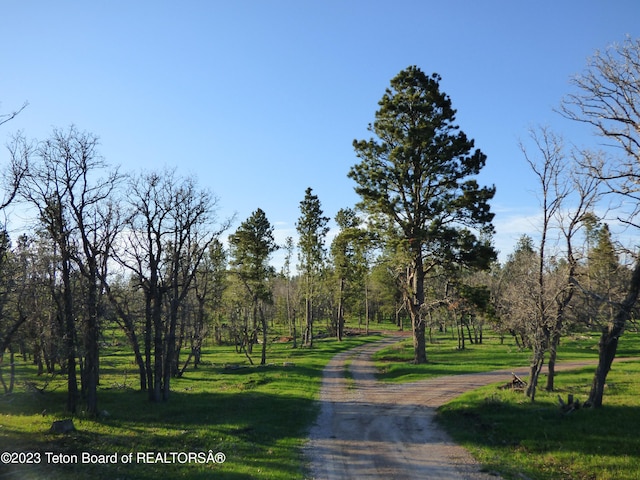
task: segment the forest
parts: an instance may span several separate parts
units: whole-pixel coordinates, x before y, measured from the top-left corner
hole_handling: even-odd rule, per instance
[[[482,342],[487,331],[516,340],[518,347],[531,352],[530,376],[526,394],[533,402],[544,363],[548,369],[546,389],[553,390],[555,359],[562,337],[568,333],[599,332],[599,362],[587,404],[602,407],[605,382],[624,330],[635,327],[636,303],[640,287],[640,265],[633,236],[637,227],[640,133],[640,40],[627,39],[624,43],[594,55],[584,74],[572,78],[574,93],[568,94],[559,110],[563,116],[588,125],[615,146],[602,152],[577,148],[546,127],[533,128],[520,150],[538,181],[541,225],[530,235],[523,236],[504,262],[499,262],[492,241],[494,215],[490,206],[496,187],[477,184],[487,157],[457,125],[451,99],[440,88],[440,77],[410,66],[392,79],[369,128],[373,138],[352,142],[358,162],[348,171],[362,202],[342,208],[333,218],[339,230],[329,237],[329,218],[311,187],[301,190],[296,240],[290,237],[282,246],[275,243],[273,226],[259,204],[248,219],[219,218],[216,194],[201,187],[195,177],[182,175],[178,168],[124,173],[101,156],[98,136],[74,126],[54,130],[47,139],[31,139],[18,132],[7,145],[8,160],[4,162],[2,210],[21,208],[24,226],[6,225],[0,237],[0,382],[6,396],[21,384],[16,365],[33,364],[44,385],[48,376],[63,375],[66,380],[66,410],[71,414],[100,415],[101,352],[114,346],[116,328],[134,357],[137,386],[149,402],[170,402],[172,380],[199,366],[205,346],[232,345],[240,358],[266,366],[270,344],[284,342],[296,349],[313,349],[315,339],[326,337],[341,339],[356,333],[402,329],[412,332],[415,363],[428,363],[429,339],[434,332],[449,332],[457,338],[459,350]],[[270,262],[276,249],[286,252],[283,265],[277,269]],[[1,117],[1,129],[8,129],[17,111]]]

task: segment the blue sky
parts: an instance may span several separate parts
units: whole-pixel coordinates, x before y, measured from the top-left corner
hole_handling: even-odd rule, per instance
[[[125,171],[176,166],[183,175],[193,174],[219,197],[220,217],[237,214],[236,226],[260,206],[277,230],[278,241],[293,234],[305,188],[312,187],[328,216],[359,201],[346,174],[356,160],[351,141],[371,136],[366,129],[391,78],[410,64],[442,75],[441,87],[451,98],[461,128],[489,158],[480,181],[498,187],[493,204],[497,232],[495,243],[504,259],[522,233],[530,231],[539,204],[534,193],[536,185],[519,149],[518,140],[527,138],[527,128],[544,123],[577,144],[590,141],[589,130],[560,117],[553,110],[571,89],[569,77],[583,70],[588,56],[625,36],[640,37],[640,4],[637,0],[443,1],[418,0],[366,1],[360,0],[108,1],[4,1],[0,3],[0,113],[7,113],[28,100],[30,106],[15,119],[0,128],[0,142],[5,143],[18,129],[31,138],[45,139],[54,127],[75,126],[100,136],[102,156]],[[6,152],[0,151],[0,162],[6,161]]]

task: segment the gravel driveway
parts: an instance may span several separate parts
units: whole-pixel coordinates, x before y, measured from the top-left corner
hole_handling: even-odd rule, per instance
[[[394,336],[341,353],[332,359],[324,371],[321,393],[321,411],[311,431],[305,451],[310,467],[311,478],[317,480],[362,479],[497,480],[497,476],[480,470],[480,466],[463,447],[456,445],[434,421],[436,408],[466,391],[491,383],[511,380],[511,370],[507,370],[476,374],[449,376],[402,384],[392,384],[375,381],[375,369],[371,357],[375,351],[398,342],[402,338]],[[577,362],[557,369],[580,366],[594,362]],[[344,377],[346,365],[350,365],[352,380]],[[527,368],[514,370],[518,375],[527,376]]]

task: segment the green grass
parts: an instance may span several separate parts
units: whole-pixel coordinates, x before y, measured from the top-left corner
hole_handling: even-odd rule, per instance
[[[568,414],[562,413],[558,405],[558,394],[565,399],[569,393],[582,402],[587,399],[594,371],[593,367],[558,374],[556,378],[556,392],[546,392],[539,388],[535,403],[531,403],[522,393],[498,389],[497,385],[488,386],[465,394],[440,408],[438,418],[455,440],[470,449],[487,471],[498,472],[506,479],[520,479],[555,480],[560,479],[583,480],[614,480],[638,479],[640,470],[640,437],[636,434],[640,428],[640,364],[635,361],[615,363],[609,375],[602,409],[580,409]],[[628,333],[621,340],[619,356],[638,356],[640,335]],[[570,358],[580,358],[580,350],[590,351],[593,338],[566,342]]]
[[[301,450],[309,427],[317,413],[317,398],[324,366],[336,353],[381,337],[351,337],[340,343],[330,339],[317,341],[314,349],[293,349],[287,344],[271,345],[268,360],[274,364],[266,367],[249,366],[245,357],[236,353],[233,348],[221,347],[210,349],[204,356],[205,364],[197,370],[188,370],[182,379],[172,379],[172,393],[168,403],[150,404],[145,394],[134,389],[137,380],[131,358],[123,352],[114,350],[101,359],[102,374],[99,392],[99,409],[105,413],[98,421],[77,416],[74,420],[77,432],[66,435],[47,434],[53,420],[64,418],[65,390],[63,378],[51,380],[44,394],[27,391],[23,386],[25,378],[43,385],[45,379],[36,379],[30,366],[21,364],[18,374],[19,383],[14,394],[0,398],[0,451],[40,453],[40,465],[10,466],[0,464],[0,478],[53,479],[117,478],[128,479],[187,478],[191,479],[220,478],[232,479],[249,478],[289,479],[304,478]],[[208,454],[209,450],[226,454],[225,463],[147,464],[139,462],[138,454],[146,452],[191,452]],[[81,452],[106,455],[117,454],[119,462],[101,465],[77,463],[66,465],[48,463],[44,452],[76,454],[81,462]],[[121,459],[132,452],[134,463],[122,464]],[[235,364],[237,369],[224,368],[224,364]],[[283,362],[291,362],[294,366],[283,366]]]
[[[502,343],[496,335],[486,335],[482,344],[467,344],[464,350],[457,349],[457,340],[445,335],[435,336],[434,343],[427,343],[427,364],[412,365],[413,353],[412,340],[406,340],[381,350],[374,355],[378,372],[378,379],[391,382],[406,382],[446,375],[464,374],[529,366],[531,351],[519,349],[511,337],[506,337]],[[582,334],[563,339],[559,349],[558,362],[575,360],[598,359],[598,334]],[[629,333],[623,336],[617,356],[640,356],[640,341],[637,334]]]
[[[178,478],[201,479],[303,479],[305,474],[301,449],[317,411],[322,369],[336,353],[381,337],[350,337],[341,343],[329,339],[317,341],[315,349],[291,349],[290,344],[274,344],[269,346],[268,367],[249,366],[247,359],[230,347],[209,348],[204,354],[204,364],[197,370],[188,370],[183,378],[172,380],[172,395],[168,403],[150,404],[143,393],[136,391],[135,366],[126,347],[110,347],[101,359],[100,411],[108,412],[97,420],[74,417],[77,432],[65,436],[46,433],[53,420],[67,418],[63,410],[65,403],[65,378],[51,378],[44,394],[25,390],[25,379],[43,386],[45,379],[36,377],[32,365],[18,364],[18,383],[14,395],[0,397],[0,451],[74,454],[135,455],[133,464],[46,464],[18,466],[0,465],[0,479],[87,479],[92,478],[137,479]],[[634,436],[640,426],[640,365],[629,363],[616,365],[610,375],[603,410],[580,410],[568,416],[559,414],[556,395],[538,390],[537,401],[533,406],[519,393],[503,391],[493,386],[469,393],[442,408],[439,418],[456,439],[471,449],[490,471],[500,471],[506,478],[565,479],[637,478],[639,443]],[[437,375],[473,372],[527,365],[530,352],[518,350],[508,337],[502,345],[497,338],[485,338],[485,343],[459,351],[455,339],[440,337],[435,344],[428,344],[428,365],[411,365],[412,343],[404,341],[380,352],[376,358],[385,381],[405,381]],[[136,460],[140,452],[180,452],[225,453],[225,463],[185,464],[145,464]],[[584,335],[562,341],[559,361],[597,357],[597,335]],[[579,372],[560,373],[556,384],[565,398],[569,392],[584,401],[594,369],[585,369]],[[619,356],[640,356],[640,335],[628,332],[621,339]],[[347,359],[346,382],[353,383]],[[224,368],[229,364],[237,365],[237,369]]]
[[[556,392],[543,391],[544,378],[540,380],[535,403],[531,403],[522,393],[498,389],[503,383],[485,387],[465,394],[440,408],[437,418],[457,442],[467,447],[484,466],[485,471],[498,473],[506,479],[557,480],[636,480],[640,478],[640,436],[636,435],[640,427],[640,365],[637,361],[615,364],[609,375],[602,409],[580,409],[567,415],[559,411],[558,393],[565,399],[569,393],[582,402],[587,399],[595,367],[559,373],[556,378]],[[375,356],[381,380],[392,382],[404,382],[440,376],[528,366],[530,351],[520,351],[509,337],[502,344],[497,337],[486,337],[481,345],[467,344],[466,350],[457,350],[457,340],[441,336],[427,346],[428,364],[412,365],[413,348],[409,339],[379,351]],[[598,358],[598,335],[594,334],[582,334],[563,339],[559,350],[558,362]],[[620,341],[617,357],[640,357],[640,333],[627,331]]]
[[[497,337],[485,337],[482,344],[468,344],[464,350],[457,349],[457,341],[449,336],[438,336],[434,342],[427,344],[427,353],[428,363],[417,365],[410,363],[413,359],[413,345],[410,339],[380,350],[374,356],[378,370],[378,378],[385,381],[396,382],[405,382],[424,379],[438,376],[478,372],[523,366],[528,364],[530,352],[518,349],[514,342],[510,338],[506,338],[503,344]]]

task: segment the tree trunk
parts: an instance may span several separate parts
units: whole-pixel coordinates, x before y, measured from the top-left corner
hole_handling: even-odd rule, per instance
[[[535,397],[537,385],[538,380],[540,372],[544,363],[544,351],[540,351],[535,354],[530,367],[529,383],[526,391],[526,395],[530,398],[531,402],[535,402]]]
[[[427,362],[426,351],[426,338],[425,334],[426,332],[424,320],[419,314],[417,316],[412,315],[413,340],[414,354],[414,364],[423,364]]]
[[[262,342],[261,361],[261,365],[266,365],[267,338],[268,337],[267,330],[268,327],[267,322],[262,306],[260,306],[259,311],[262,328]]]
[[[10,376],[9,393],[12,393],[14,389],[16,375],[15,377],[15,362],[14,353],[13,349],[10,349]]]
[[[412,322],[413,337],[414,355],[414,364],[423,364],[427,362],[425,333],[426,329],[425,321],[423,317],[422,306],[424,303],[424,279],[425,275],[423,269],[422,255],[419,249],[414,254],[413,264],[409,271],[408,283],[410,288],[408,303]]]
[[[538,329],[534,340],[532,361],[530,368],[529,383],[527,387],[526,394],[531,400],[531,402],[535,402],[535,397],[539,375],[544,363],[544,358],[548,345],[548,335],[549,337],[548,328]]]
[[[343,341],[344,317],[344,312],[343,299],[345,280],[342,276],[339,283],[339,291],[338,298],[336,330],[337,337],[339,341]]]
[[[67,384],[68,388],[67,403],[67,412],[75,414],[77,409],[78,387],[76,361],[76,335],[75,322],[73,308],[73,300],[71,286],[71,271],[69,255],[63,251],[62,256],[63,301],[64,319],[64,332],[67,367]]]
[[[369,305],[368,291],[368,287],[365,280],[365,335],[369,335],[370,318]]]
[[[466,327],[469,343],[473,345],[474,342],[473,339],[471,331],[471,327],[470,322],[471,324],[472,320],[471,318],[467,316],[467,321],[463,323]]]
[[[174,371],[176,351],[176,333],[178,317],[178,304],[179,304],[175,291],[174,293],[174,298],[171,299],[169,326],[165,340],[164,355],[164,362],[162,370],[163,374],[162,391],[162,401],[169,401],[171,377],[176,372]]]
[[[640,289],[640,261],[637,261],[635,266],[627,295],[625,299],[622,303],[618,312],[612,320],[611,324],[603,329],[600,339],[599,346],[599,359],[597,368],[594,377],[589,397],[587,403],[593,407],[602,408],[604,389],[607,376],[616,354],[619,338],[623,334],[626,323],[630,317],[633,308],[637,300]]]
[[[89,279],[88,304],[88,313],[87,324],[85,334],[85,369],[83,377],[83,390],[86,396],[86,400],[87,412],[89,416],[97,416],[98,410],[97,388],[99,381],[99,336],[98,303],[98,289],[97,278],[94,277]]]
[[[554,391],[555,370],[555,366],[557,357],[557,351],[561,336],[560,331],[558,330],[554,330],[551,335],[549,346],[548,373],[546,388],[547,391]]]
[[[160,402],[162,398],[163,361],[163,350],[164,344],[163,340],[162,303],[160,298],[155,298],[152,306],[153,328],[153,367],[152,373],[153,382],[149,390],[149,397],[152,402]]]
[[[116,321],[125,333],[134,352],[135,359],[139,372],[140,391],[147,391],[147,379],[144,359],[141,353],[139,341],[135,331],[135,326],[131,318],[124,309],[115,297],[108,283],[101,277],[102,285],[111,304],[114,308],[117,314]],[[145,310],[145,318],[146,314],[147,310]]]
[[[305,316],[306,324],[304,334],[303,345],[310,347],[313,347],[313,320],[312,301],[309,295],[309,297],[305,299]]]

